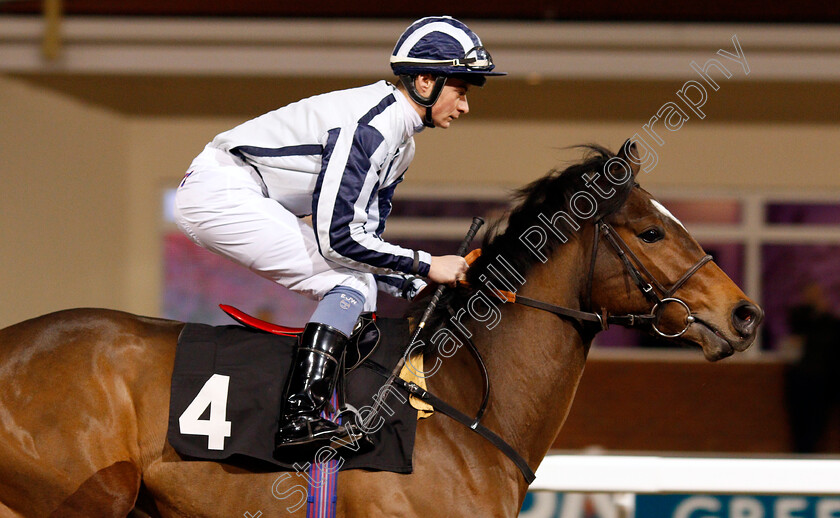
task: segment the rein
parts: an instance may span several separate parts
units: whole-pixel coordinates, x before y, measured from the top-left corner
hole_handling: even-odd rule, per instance
[[[501,300],[545,311],[566,319],[597,324],[601,330],[605,330],[612,324],[630,328],[644,326],[649,326],[659,335],[666,338],[675,338],[685,333],[695,319],[687,303],[673,295],[713,257],[705,254],[675,282],[668,289],[654,277],[607,221],[599,220],[595,223],[595,229],[586,292],[586,307],[591,307],[591,291],[600,236],[612,247],[625,269],[645,298],[653,304],[650,312],[646,314],[611,315],[604,311],[600,313],[569,308],[518,295],[509,291],[493,290],[494,294]],[[414,383],[398,378],[394,381],[407,392],[430,404],[437,410],[476,432],[490,442],[517,465],[529,485],[535,480],[535,474],[523,457],[508,443],[494,432],[480,423],[489,401],[489,379],[485,363],[471,339],[460,330],[483,376],[483,395],[482,402],[474,418],[468,416]],[[680,332],[670,334],[665,333],[656,327],[662,312],[668,303],[676,303],[682,306],[686,312],[685,326]],[[480,255],[480,250],[468,256],[468,261]]]
[[[394,378],[393,383],[409,393],[429,404],[436,410],[465,426],[487,440],[508,457],[521,471],[525,480],[530,485],[537,477],[524,458],[509,444],[497,434],[480,423],[489,396],[489,385],[487,381],[487,372],[482,358],[478,355],[476,350],[475,357],[482,370],[485,382],[485,390],[481,408],[474,418],[469,416],[413,382],[407,381],[400,377]],[[367,360],[363,363],[372,370],[386,379],[389,373],[376,363]],[[467,343],[472,344],[471,340],[467,338]]]

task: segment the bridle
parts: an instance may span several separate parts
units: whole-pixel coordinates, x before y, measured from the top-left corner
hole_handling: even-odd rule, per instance
[[[675,296],[676,292],[698,271],[713,258],[709,255],[704,255],[675,282],[668,289],[649,271],[610,224],[602,219],[596,221],[585,295],[584,307],[591,309],[591,293],[601,235],[611,247],[642,294],[653,306],[648,314],[609,315],[605,310],[600,313],[572,309],[517,295],[509,291],[494,290],[496,295],[502,300],[546,311],[566,319],[571,319],[576,322],[597,324],[600,330],[607,329],[610,324],[632,327],[649,326],[657,334],[666,338],[675,338],[683,335],[695,320],[687,303]],[[474,417],[468,416],[418,385],[398,377],[394,381],[409,393],[432,405],[436,409],[482,436],[508,457],[519,468],[528,484],[534,481],[535,475],[525,459],[509,444],[494,432],[483,425],[481,421],[487,407],[490,389],[488,372],[481,355],[469,336],[460,331],[465,339],[465,343],[477,362],[483,379],[483,397],[478,411]],[[658,328],[659,319],[667,304],[678,304],[686,311],[685,326],[677,333],[666,333]]]
[[[684,334],[695,319],[687,303],[675,296],[676,292],[696,273],[708,262],[712,260],[712,256],[707,254],[702,257],[668,288],[658,281],[643,264],[609,223],[602,220],[596,223],[596,233],[594,249],[588,282],[588,296],[587,304],[591,303],[591,285],[597,251],[597,243],[598,237],[601,233],[613,249],[638,288],[641,292],[653,305],[649,314],[645,315],[649,320],[653,331],[664,338],[675,338]],[[683,307],[686,313],[685,325],[679,332],[670,334],[662,332],[657,326],[660,317],[665,307],[668,303],[675,303]]]
[[[591,292],[600,239],[601,235],[615,252],[627,272],[644,297],[652,304],[650,313],[636,314],[611,315],[604,310],[601,313],[571,309],[507,292],[499,292],[507,301],[550,312],[562,318],[569,318],[583,322],[596,323],[600,330],[606,330],[612,324],[628,327],[639,327],[648,326],[659,336],[667,338],[675,338],[683,335],[695,320],[690,308],[686,302],[674,295],[696,272],[713,259],[711,255],[704,255],[675,282],[668,289],[649,271],[610,224],[602,219],[596,222],[585,295],[584,307],[591,308]],[[676,304],[682,307],[686,314],[684,327],[676,333],[664,333],[658,326],[661,316],[668,304]]]

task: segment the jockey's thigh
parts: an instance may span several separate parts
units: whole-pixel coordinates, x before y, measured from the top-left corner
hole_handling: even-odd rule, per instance
[[[278,202],[265,196],[252,168],[241,160],[221,150],[208,146],[194,161],[176,194],[174,211],[176,223],[183,232],[199,245],[248,268],[260,275],[297,292],[318,300],[336,286],[348,286],[361,292],[366,298],[365,311],[374,311],[376,303],[376,285],[372,274],[350,269],[328,261],[320,254],[312,227],[289,211]]]

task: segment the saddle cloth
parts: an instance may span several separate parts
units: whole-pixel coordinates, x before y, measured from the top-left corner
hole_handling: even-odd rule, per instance
[[[312,460],[312,452],[293,452],[280,459],[273,458],[274,440],[277,431],[282,394],[290,368],[297,338],[276,335],[240,326],[210,326],[202,324],[186,324],[180,335],[172,378],[168,434],[169,444],[186,460],[206,460],[222,462],[260,471],[293,471]],[[416,430],[417,410],[411,407],[404,394],[388,391],[382,394],[384,404],[377,414],[386,420],[370,437],[375,447],[365,447],[365,440],[338,449],[336,458],[341,458],[340,469],[362,469],[408,473],[412,472],[412,454]],[[384,384],[383,372],[390,372],[397,363],[408,340],[408,321],[381,318],[376,321],[381,333],[381,342],[372,355],[359,367],[346,375],[346,402],[356,409],[374,406],[374,397]],[[353,414],[343,413],[342,420],[353,419]]]

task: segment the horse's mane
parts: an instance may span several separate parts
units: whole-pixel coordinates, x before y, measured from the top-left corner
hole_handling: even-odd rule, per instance
[[[514,192],[512,208],[488,228],[481,246],[482,255],[473,262],[467,274],[467,284],[473,288],[463,288],[448,290],[438,306],[439,310],[462,307],[466,299],[489,278],[494,279],[487,267],[495,268],[504,275],[505,271],[499,264],[499,257],[524,278],[532,267],[542,261],[519,238],[535,225],[545,226],[539,218],[550,218],[560,210],[572,215],[569,204],[576,193],[583,191],[593,194],[598,203],[596,214],[584,220],[574,218],[576,223],[582,228],[598,219],[614,212],[622,207],[633,185],[631,180],[617,187],[607,181],[603,172],[605,165],[615,155],[604,147],[590,144],[575,147],[585,150],[582,161],[571,165],[562,170],[553,169],[544,176]],[[552,232],[546,230],[548,240],[539,250],[549,258],[564,242]],[[596,172],[601,174],[596,183],[605,191],[616,188],[615,194],[605,199],[594,192],[587,183]],[[557,227],[565,229],[562,233],[570,241],[577,240],[581,232],[561,223]],[[413,304],[410,313],[419,316],[428,301],[420,300]],[[437,317],[446,318],[449,312],[437,311]],[[505,289],[498,280],[494,285],[500,289]]]

